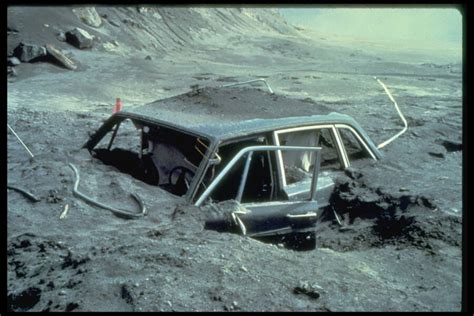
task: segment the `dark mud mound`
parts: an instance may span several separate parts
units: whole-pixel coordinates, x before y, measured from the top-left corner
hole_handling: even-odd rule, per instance
[[[8,303],[7,306],[9,311],[27,311],[37,304],[41,297],[41,292],[42,292],[39,288],[35,287],[30,287],[18,294],[9,294],[7,299]]]
[[[92,259],[88,256],[74,254],[69,247],[63,243],[48,239],[42,238],[33,234],[27,233],[12,238],[8,245],[7,251],[8,261],[8,283],[24,284],[24,290],[8,293],[7,307],[8,311],[28,311],[34,307],[36,311],[71,311],[79,307],[78,302],[67,301],[67,293],[74,289],[83,282],[84,275],[88,272],[87,263]]]
[[[422,195],[400,194],[386,191],[381,188],[374,188],[367,185],[367,179],[342,176],[337,179],[334,193],[331,199],[331,205],[324,212],[318,231],[318,247],[326,247],[341,251],[346,251],[394,245],[399,249],[413,247],[424,250],[431,254],[436,254],[436,246],[438,240],[453,246],[461,246],[460,217],[452,216],[441,212],[431,198]],[[334,231],[327,230],[330,226]],[[334,230],[337,226],[340,229]]]

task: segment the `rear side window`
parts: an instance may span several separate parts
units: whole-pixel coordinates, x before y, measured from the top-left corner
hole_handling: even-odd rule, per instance
[[[290,146],[299,146],[322,147],[321,156],[321,170],[336,169],[342,169],[341,161],[333,135],[331,128],[316,128],[314,129],[304,130],[282,133],[278,134],[279,145]],[[307,179],[312,177],[313,165],[315,152],[299,151],[297,152],[281,152],[286,182],[287,185]]]
[[[358,160],[368,158],[372,157],[356,136],[350,129],[346,128],[338,128],[339,133],[347,154],[349,162],[354,162]]]

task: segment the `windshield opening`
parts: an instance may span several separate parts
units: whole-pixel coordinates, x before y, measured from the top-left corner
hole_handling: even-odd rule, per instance
[[[132,119],[126,119],[115,124],[92,151],[94,157],[100,160],[105,164],[113,166],[122,172],[129,174],[135,178],[151,185],[157,186],[175,195],[182,196],[188,192],[192,180],[200,165],[209,145],[208,140],[187,133],[162,126]]]

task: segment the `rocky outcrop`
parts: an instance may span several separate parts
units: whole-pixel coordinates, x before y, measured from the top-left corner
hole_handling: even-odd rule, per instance
[[[102,24],[102,20],[101,18],[94,7],[78,7],[80,8],[75,8],[72,10],[75,15],[84,23],[90,26],[95,27],[100,27]]]

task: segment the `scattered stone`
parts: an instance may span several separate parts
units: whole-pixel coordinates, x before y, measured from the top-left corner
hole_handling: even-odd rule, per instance
[[[109,42],[105,42],[107,43],[103,43],[102,46],[106,51],[114,51],[116,50],[116,46]]]
[[[23,43],[22,41],[14,50],[13,55],[18,58],[21,62],[29,62],[34,61],[41,57],[46,56],[47,52],[46,53],[46,48],[38,45]]]
[[[93,47],[94,37],[91,35],[86,31],[80,28],[76,27],[75,29],[66,33],[66,41],[72,45],[80,49],[89,48]]]
[[[352,179],[357,180],[355,179],[360,179],[363,175],[362,173],[358,171],[351,167],[349,167],[344,170],[344,171],[346,175]]]
[[[322,290],[322,288],[317,285],[311,285],[307,282],[305,281],[301,281],[298,286],[297,286],[293,289],[293,293],[298,294],[304,294],[310,297],[310,298],[317,299],[320,297],[320,293],[319,292],[317,292]]]
[[[137,9],[138,13],[139,13],[143,14],[148,12],[148,8],[142,7],[137,7]]]
[[[19,59],[15,57],[10,57],[8,58],[7,59],[7,65],[10,66],[16,66],[20,64],[21,63]]]
[[[64,198],[60,196],[58,191],[56,190],[50,190],[47,198],[47,202],[50,203],[58,203],[62,201],[63,199]]]
[[[133,27],[141,28],[141,24],[130,19],[124,19],[121,21],[125,24],[127,24]]]
[[[245,272],[248,272],[248,270],[245,266],[241,266],[241,270]]]
[[[430,154],[432,156],[439,158],[445,158],[445,157],[444,153],[440,152],[428,152],[428,154]]]
[[[119,45],[118,41],[115,40],[114,39],[111,43],[116,46],[120,46]]]
[[[145,60],[152,60],[152,57],[149,55],[145,57]]]
[[[13,67],[9,66],[7,66],[7,75],[12,77],[16,77],[17,76],[17,72]]]
[[[120,23],[114,20],[108,20],[108,22],[112,25],[116,27],[120,27],[121,25]]]
[[[59,41],[64,42],[66,41],[66,34],[63,32],[61,31],[57,33],[56,36],[56,37]]]
[[[77,69],[77,67],[72,60],[71,60],[60,50],[56,48],[52,45],[47,43],[46,47],[48,54],[56,61],[63,66],[68,69],[73,70]]]
[[[78,307],[80,306],[76,303],[72,303],[74,302],[67,304],[66,308],[65,309],[66,312],[69,312],[74,310]]]
[[[121,295],[122,299],[124,299],[127,303],[131,305],[134,304],[134,300],[128,288],[125,284],[122,284],[121,289]]]
[[[48,29],[49,25],[47,24],[43,24],[45,28],[46,26]]]
[[[101,17],[99,15],[94,7],[82,7],[80,8],[76,8],[72,10],[75,15],[84,23],[90,26],[95,27],[100,27],[102,23]]]

